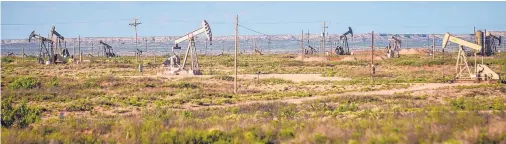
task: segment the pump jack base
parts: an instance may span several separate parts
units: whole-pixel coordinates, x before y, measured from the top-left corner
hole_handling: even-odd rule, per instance
[[[188,70],[184,70],[180,68],[163,67],[162,75],[202,75],[202,74],[199,69],[195,70],[191,70],[193,69]]]

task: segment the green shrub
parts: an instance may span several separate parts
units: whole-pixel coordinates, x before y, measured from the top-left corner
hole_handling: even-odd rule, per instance
[[[19,88],[29,89],[34,88],[40,86],[40,84],[36,78],[30,77],[20,77],[18,78],[8,85],[10,88],[15,89],[21,89]]]
[[[85,101],[81,99],[79,100],[78,100],[69,105],[66,109],[66,110],[70,112],[75,111],[89,111],[93,109],[92,103],[88,102],[89,101]]]
[[[461,110],[465,109],[464,103],[464,101],[465,103],[464,98],[460,97],[462,98],[458,98],[454,100],[451,100],[450,103],[453,107],[453,108]]]
[[[181,116],[182,116],[186,118],[191,118],[192,116],[192,112],[188,111],[183,111],[181,112]]]
[[[86,80],[88,81],[84,82],[83,87],[86,88],[99,88],[100,86],[96,81],[92,79],[93,80]]]
[[[226,75],[221,75],[212,77],[214,79],[222,80],[227,81],[234,81],[234,77],[233,77]]]
[[[137,97],[130,97],[128,101],[127,100],[127,104],[134,106],[144,106],[147,104],[143,101],[139,100],[139,98]]]
[[[359,108],[358,107],[354,102],[346,104],[341,104],[338,109],[339,112],[354,111],[355,111]]]
[[[328,137],[325,136],[321,134],[318,133],[314,135],[314,143],[322,144],[326,143],[330,142],[329,141]]]
[[[41,114],[41,110],[36,108],[32,108],[27,106],[26,102],[24,102],[20,105],[17,107],[15,107],[11,104],[13,103],[11,99],[7,98],[2,101],[1,120],[2,127],[10,127],[14,125],[23,128],[27,126],[32,123],[36,122],[41,119],[40,118]]]
[[[2,57],[1,60],[2,64],[3,62],[7,63],[10,63],[14,61],[13,58],[9,57]]]
[[[278,133],[280,134],[278,134],[280,138],[294,138],[295,136],[294,131],[290,129],[283,129]]]
[[[505,107],[503,100],[499,98],[497,98],[493,100],[492,105],[492,109],[495,110],[502,110],[506,109],[506,105]]]
[[[55,87],[59,85],[58,79],[56,77],[52,77],[48,83],[49,86]]]
[[[326,71],[320,75],[323,77],[330,77],[337,76],[337,72],[335,71]]]

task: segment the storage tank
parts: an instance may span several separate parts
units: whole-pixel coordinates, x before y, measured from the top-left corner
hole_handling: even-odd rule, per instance
[[[479,30],[475,32],[475,40],[476,44],[477,44],[483,47],[483,39],[484,41],[483,36],[483,32],[480,30]]]

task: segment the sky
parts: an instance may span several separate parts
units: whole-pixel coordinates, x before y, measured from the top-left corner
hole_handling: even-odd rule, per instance
[[[346,32],[350,25],[355,33],[368,33],[372,31],[379,33],[407,34],[418,33],[472,33],[473,25],[478,29],[497,30],[506,31],[506,2],[264,2],[146,2],[7,2],[1,1],[1,39],[26,39],[32,30],[44,36],[48,34],[52,25],[56,25],[56,31],[66,37],[124,37],[135,36],[134,28],[128,25],[132,18],[137,18],[141,24],[137,28],[139,36],[181,36],[200,27],[202,19],[208,21],[211,27],[213,36],[221,36],[234,35],[235,24],[235,16],[239,15],[239,35],[260,35],[259,33],[270,35],[289,34],[300,34],[302,30],[312,33],[321,33],[324,20],[328,26],[327,33],[332,34],[340,34]]]

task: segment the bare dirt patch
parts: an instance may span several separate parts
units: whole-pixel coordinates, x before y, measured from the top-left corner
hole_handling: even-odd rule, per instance
[[[319,74],[261,74],[260,77],[260,79],[272,78],[278,78],[288,80],[295,82],[314,81],[335,81],[352,80],[348,78],[338,77],[323,77]],[[243,75],[238,75],[239,78],[248,79],[256,79],[258,75],[254,74],[245,74]]]

